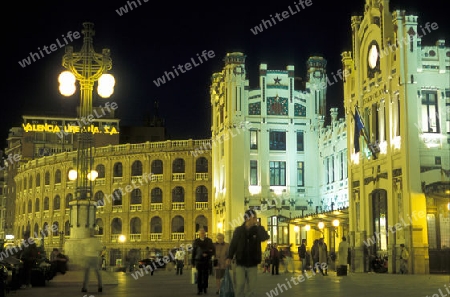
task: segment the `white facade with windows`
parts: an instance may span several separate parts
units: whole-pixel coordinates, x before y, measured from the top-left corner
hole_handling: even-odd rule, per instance
[[[243,222],[243,212],[250,207],[261,210],[262,224],[268,228],[271,236],[271,241],[282,245],[289,243],[289,225],[282,220],[301,215],[305,212],[316,212],[315,205],[319,204],[320,190],[319,180],[322,176],[318,146],[319,130],[323,125],[326,91],[326,61],[321,57],[312,57],[307,61],[308,77],[304,90],[295,89],[294,66],[287,66],[286,70],[269,70],[266,64],[261,64],[259,70],[259,88],[250,89],[245,67],[245,55],[241,53],[228,53],[225,59],[225,66],[221,72],[213,74],[213,81],[210,89],[212,110],[212,141],[216,144],[212,149],[213,198],[213,218],[215,231],[225,233],[227,240],[231,238],[233,228]]]

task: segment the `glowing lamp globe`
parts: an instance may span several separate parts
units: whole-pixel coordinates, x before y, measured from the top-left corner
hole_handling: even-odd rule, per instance
[[[69,180],[73,181],[77,179],[77,171],[73,169],[69,171],[68,176]]]
[[[95,180],[98,176],[98,172],[95,170],[91,170],[93,171],[89,172],[87,176],[88,180],[92,181],[96,181]]]
[[[59,75],[58,80],[59,84],[60,82],[59,90],[62,95],[66,96],[70,96],[74,94],[76,89],[75,85],[76,79],[74,75],[74,74],[69,71],[64,71]]]

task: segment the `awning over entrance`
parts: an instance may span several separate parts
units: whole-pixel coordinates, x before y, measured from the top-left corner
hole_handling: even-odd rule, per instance
[[[298,226],[311,225],[311,228],[315,228],[318,229],[318,223],[323,222],[326,227],[334,226],[332,224],[333,220],[338,219],[341,225],[346,224],[348,225],[349,221],[349,209],[348,207],[342,208],[330,211],[320,213],[308,214],[302,216],[296,217],[289,219],[289,223]]]

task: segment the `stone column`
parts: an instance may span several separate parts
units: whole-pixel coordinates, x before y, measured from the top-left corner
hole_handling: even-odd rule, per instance
[[[91,229],[94,228],[95,218],[96,202],[89,200],[74,200],[69,203],[71,211],[70,212],[70,239],[65,240],[65,252],[69,259],[68,265],[70,270],[78,270],[82,268],[84,256],[84,250],[81,241],[82,239],[89,238]]]

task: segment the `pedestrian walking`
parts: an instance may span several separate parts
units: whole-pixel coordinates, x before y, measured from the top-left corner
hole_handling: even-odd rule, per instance
[[[323,276],[327,276],[328,260],[328,252],[326,243],[325,243],[323,238],[320,238],[318,243],[319,263],[319,269]]]
[[[90,270],[93,269],[97,277],[98,292],[102,292],[102,278],[100,273],[99,264],[99,260],[103,247],[100,241],[94,235],[94,229],[92,229],[89,237],[81,240],[84,251],[84,279],[82,288],[81,292],[87,292],[87,287],[89,278]]]
[[[184,264],[185,258],[185,252],[183,249],[179,248],[178,247],[176,254],[175,252],[176,270],[176,275],[182,275],[183,273]]]
[[[270,273],[270,263],[271,265],[270,258],[270,254],[271,246],[272,245],[268,244],[264,252],[263,256],[264,266],[263,273]]]
[[[197,281],[198,295],[201,295],[203,293],[207,294],[209,272],[210,268],[211,257],[215,255],[215,247],[211,239],[206,237],[206,232],[202,227],[198,231],[199,238],[195,239],[193,243],[192,256],[192,264],[195,265],[197,272]]]
[[[215,252],[214,265],[216,281],[216,294],[219,294],[222,280],[224,278],[226,266],[226,261],[228,254],[230,244],[224,241],[225,238],[223,233],[218,233],[217,236],[217,241],[214,243],[215,247]]]
[[[409,253],[404,244],[400,244],[401,249],[400,256],[400,273],[403,274],[407,274],[408,272],[408,265]]]
[[[233,233],[233,236],[230,245],[227,260],[227,266],[231,265],[231,261],[234,257],[236,260],[236,267],[235,292],[236,297],[253,297],[257,278],[257,266],[261,263],[262,257],[261,243],[269,239],[270,237],[264,227],[259,225],[256,210],[247,210],[244,215],[244,223],[236,228]]]
[[[301,269],[300,269],[302,274],[304,274],[306,271],[306,239],[302,239],[301,247],[300,245],[298,248],[298,252],[299,258],[301,262]]]
[[[278,245],[275,243],[273,243],[271,249],[270,254],[271,270],[272,275],[279,275],[280,256],[280,253],[278,249]]]
[[[315,274],[316,272],[317,274],[317,266],[319,266],[320,265],[319,260],[319,249],[318,245],[319,241],[318,239],[315,239],[311,248],[311,256],[313,261],[312,266]]]

